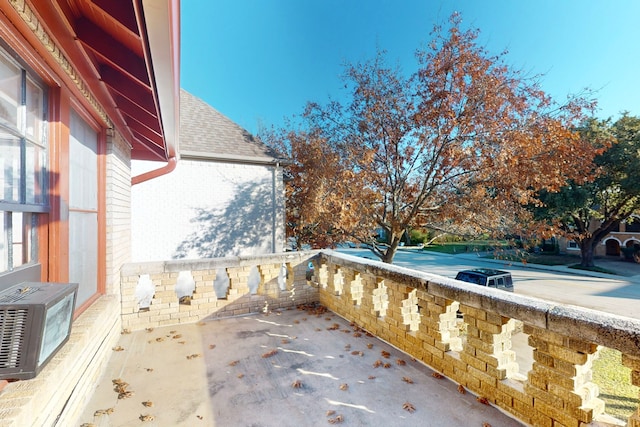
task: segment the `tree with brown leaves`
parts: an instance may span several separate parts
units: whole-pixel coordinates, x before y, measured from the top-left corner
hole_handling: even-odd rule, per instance
[[[424,227],[467,236],[488,233],[496,236],[509,232],[530,215],[524,206],[535,202],[539,190],[556,191],[570,179],[582,180],[581,171],[590,165],[594,154],[573,129],[594,105],[581,98],[574,98],[559,106],[541,90],[535,78],[528,78],[504,64],[504,54],[493,56],[477,44],[478,30],[462,31],[460,15],[453,14],[447,28],[435,27],[429,46],[417,51],[418,69],[406,77],[399,68],[388,66],[385,53],[380,51],[372,60],[346,66],[345,81],[350,94],[345,102],[308,103],[298,128],[265,133],[262,138],[293,158],[287,193],[289,235],[315,247],[330,246],[346,241],[357,241],[368,245],[381,260],[391,263],[405,231],[413,227]]]

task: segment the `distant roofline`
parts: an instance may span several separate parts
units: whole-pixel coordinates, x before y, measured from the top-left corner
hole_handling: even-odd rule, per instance
[[[201,159],[212,160],[231,163],[256,164],[271,165],[287,165],[291,164],[291,160],[268,156],[248,156],[228,154],[205,153],[197,151],[181,150],[180,155],[182,159]]]

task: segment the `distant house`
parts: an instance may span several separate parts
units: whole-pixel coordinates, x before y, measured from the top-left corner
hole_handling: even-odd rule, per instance
[[[207,258],[240,255],[255,255],[282,251],[285,243],[284,218],[284,194],[282,160],[275,153],[249,133],[202,100],[182,89],[180,99],[180,160],[172,173],[135,185],[132,190],[132,260],[143,261],[189,258]],[[148,162],[133,162],[134,173],[141,173]]]
[[[634,220],[621,222],[617,228],[613,230],[602,239],[597,246],[594,254],[597,256],[620,257],[625,256],[622,249],[627,248],[640,249],[640,217],[633,216]],[[580,249],[576,242],[565,238],[558,238],[559,251],[562,253],[573,254],[580,254]],[[594,229],[597,225],[594,223],[591,228]]]

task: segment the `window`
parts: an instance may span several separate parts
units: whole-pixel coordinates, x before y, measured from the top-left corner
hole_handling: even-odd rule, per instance
[[[567,247],[569,249],[579,249],[577,242],[570,240],[569,242],[568,240]]]
[[[72,110],[70,120],[69,163],[69,180],[70,184],[69,205],[69,282],[79,283],[77,299],[77,307],[86,301],[98,291],[98,134],[77,113]]]
[[[640,232],[640,218],[634,216],[626,222],[625,227],[625,232],[632,233],[636,233]]]
[[[13,270],[24,265],[37,262],[38,245],[36,227],[39,213],[48,212],[47,195],[47,165],[45,89],[25,70],[0,48],[0,275]]]

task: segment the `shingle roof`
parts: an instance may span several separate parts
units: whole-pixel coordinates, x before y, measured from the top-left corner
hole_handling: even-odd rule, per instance
[[[181,88],[180,99],[180,156],[184,158],[194,157],[228,161],[247,162],[267,162],[271,163],[280,156],[251,134],[201,99]]]

